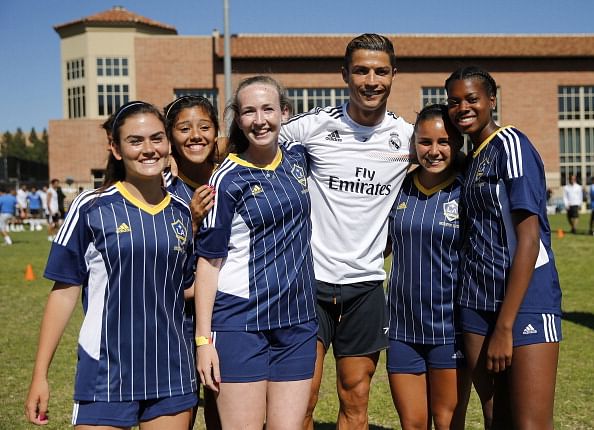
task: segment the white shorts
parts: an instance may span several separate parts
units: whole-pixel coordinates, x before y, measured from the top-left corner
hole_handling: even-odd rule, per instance
[[[1,213],[0,216],[0,231],[7,231],[8,225],[8,220],[10,220],[13,216],[12,214],[8,213]]]

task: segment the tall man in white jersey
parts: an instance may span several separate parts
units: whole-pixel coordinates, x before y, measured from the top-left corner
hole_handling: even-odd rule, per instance
[[[340,404],[337,429],[368,429],[368,403],[370,384],[381,351],[388,346],[385,294],[383,287],[385,276],[383,266],[390,208],[400,188],[410,162],[410,140],[414,127],[385,109],[396,71],[393,45],[387,38],[374,34],[364,34],[352,40],[347,46],[342,74],[350,92],[349,102],[340,107],[319,109],[292,118],[282,127],[281,140],[302,142],[310,156],[310,175],[308,179],[312,204],[312,245],[317,286],[319,328],[316,366],[308,414],[303,428],[313,429],[312,414],[316,404],[322,375],[324,357],[331,344],[336,358],[337,388]]]

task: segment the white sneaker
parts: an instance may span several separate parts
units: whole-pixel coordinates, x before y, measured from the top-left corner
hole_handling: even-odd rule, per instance
[[[13,243],[10,237],[9,236],[5,236],[4,239],[6,244],[8,245],[12,245]]]

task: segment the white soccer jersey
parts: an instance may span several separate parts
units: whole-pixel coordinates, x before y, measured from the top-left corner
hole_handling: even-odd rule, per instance
[[[171,397],[195,392],[197,388],[193,344],[183,333],[184,315],[184,289],[191,285],[192,274],[187,266],[192,243],[190,210],[184,202],[170,194],[158,205],[150,207],[138,201],[119,183],[99,194],[94,191],[82,192],[74,201],[52,245],[45,273],[48,279],[71,285],[82,285],[82,298],[85,317],[79,334],[77,371],[74,398],[81,401],[127,401]]]
[[[300,141],[306,147],[310,161],[309,184],[312,203],[312,247],[316,279],[329,283],[344,284],[385,279],[383,252],[385,248],[388,230],[388,217],[393,201],[401,186],[410,162],[410,140],[414,126],[388,111],[380,124],[371,127],[359,125],[348,116],[347,104],[337,107],[319,109],[294,117],[284,124],[281,131],[281,141]]]
[[[58,199],[57,191],[52,187],[49,187],[47,192],[46,195],[46,199],[49,195],[48,209],[51,215],[55,214],[59,212]]]

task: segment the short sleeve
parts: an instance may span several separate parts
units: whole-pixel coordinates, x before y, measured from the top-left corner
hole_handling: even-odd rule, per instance
[[[503,175],[506,188],[509,198],[511,210],[525,210],[531,213],[538,214],[541,208],[542,200],[546,198],[543,164],[538,153],[526,136],[514,128],[502,129],[501,134],[504,150],[500,152],[499,168]]]
[[[92,242],[87,224],[87,215],[84,209],[76,208],[69,211],[52,244],[44,274],[47,279],[71,285],[82,285],[87,277],[87,266],[85,256],[92,246]],[[76,200],[72,205],[74,208]]]
[[[215,187],[215,204],[209,213],[205,218],[200,229],[196,246],[196,255],[208,258],[222,258],[227,256],[232,224],[235,213],[236,202],[232,195],[226,188],[227,181],[210,184]]]
[[[293,117],[283,124],[280,131],[279,138],[280,143],[300,142],[304,145],[306,145],[314,131],[315,125],[311,122],[315,120],[315,115],[311,115],[312,111],[319,115],[319,108],[317,108],[302,116]]]

